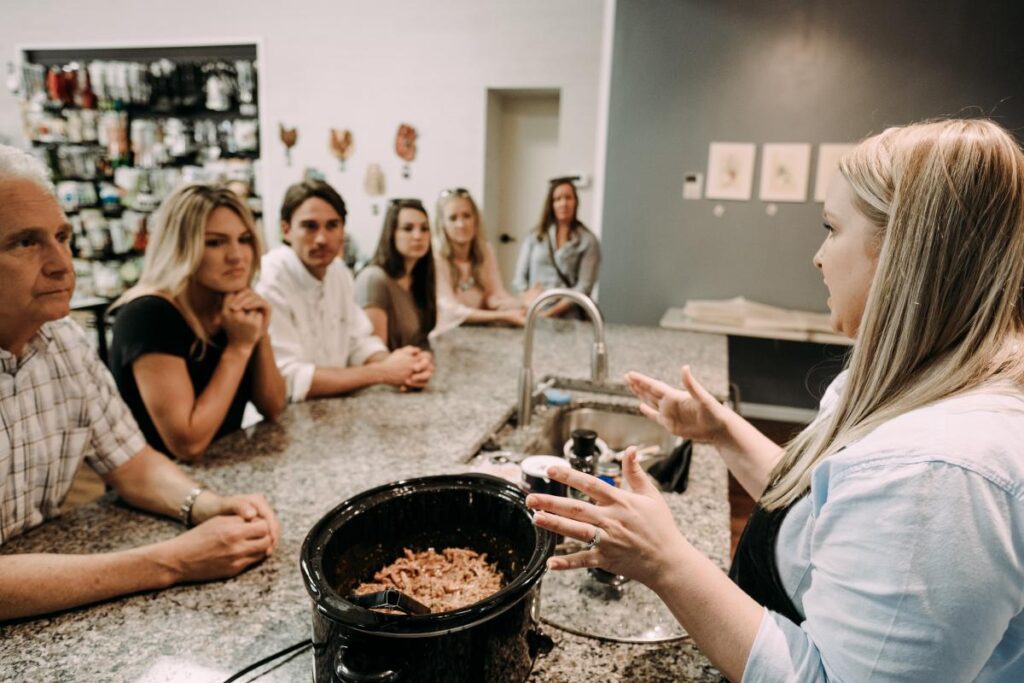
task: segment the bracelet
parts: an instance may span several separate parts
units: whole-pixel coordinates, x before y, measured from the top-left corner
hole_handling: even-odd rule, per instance
[[[179,509],[179,516],[181,523],[187,527],[193,526],[192,521],[192,510],[197,499],[200,493],[205,490],[201,487],[195,487],[187,494]]]

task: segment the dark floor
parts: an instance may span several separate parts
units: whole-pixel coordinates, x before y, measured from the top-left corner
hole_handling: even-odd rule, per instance
[[[729,479],[729,496],[731,516],[731,526],[732,546],[730,554],[734,553],[737,544],[746,522],[754,507],[754,502],[734,478],[730,474]],[[792,423],[750,419],[750,422],[763,433],[778,444],[783,445],[799,432],[804,425]]]

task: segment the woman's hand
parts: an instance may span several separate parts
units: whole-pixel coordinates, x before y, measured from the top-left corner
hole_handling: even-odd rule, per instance
[[[566,497],[537,494],[528,495],[526,504],[535,511],[534,524],[585,543],[598,539],[597,543],[588,549],[568,555],[549,557],[547,565],[552,570],[598,567],[633,579],[652,587],[661,579],[672,572],[677,551],[687,545],[675,524],[672,514],[661,494],[638,463],[635,448],[630,447],[623,459],[624,476],[632,491],[617,488],[592,476],[564,467],[551,467],[547,476],[589,495],[594,504]]]
[[[225,295],[221,310],[222,323],[228,338],[229,343],[249,348],[254,347],[265,334],[269,326],[270,314],[270,307],[269,303],[250,289],[247,289]]]
[[[723,433],[726,426],[724,421],[730,411],[695,380],[688,364],[681,369],[683,390],[675,389],[664,383],[636,372],[630,372],[625,375],[625,380],[629,388],[641,401],[640,409],[646,416],[660,424],[675,435],[701,442],[715,442]]]
[[[519,308],[514,309],[501,310],[501,321],[518,327],[523,327],[525,324],[525,309]]]
[[[521,292],[519,296],[525,307],[529,307],[536,298],[545,291],[544,287],[539,284],[535,284],[528,289]]]
[[[272,307],[269,302],[249,287],[227,296],[234,296],[233,305],[247,312],[257,311],[263,315],[263,331],[261,338],[266,334],[269,327],[272,311]]]

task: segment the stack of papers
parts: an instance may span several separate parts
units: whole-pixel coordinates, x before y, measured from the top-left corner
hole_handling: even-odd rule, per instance
[[[689,300],[683,310],[684,315],[693,322],[742,328],[753,330],[777,330],[833,334],[828,314],[781,308],[747,300],[743,296],[722,300]]]

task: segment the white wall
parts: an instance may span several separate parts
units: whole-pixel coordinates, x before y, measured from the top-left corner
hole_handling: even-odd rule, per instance
[[[595,166],[603,26],[606,0],[296,0],[281,3],[264,0],[177,0],[170,4],[109,0],[35,0],[5,3],[0,24],[0,60],[15,59],[17,46],[45,47],[142,45],[257,40],[261,46],[261,115],[265,209],[268,225],[273,227],[282,191],[309,165],[324,171],[349,204],[348,227],[365,254],[374,248],[382,217],[373,217],[362,184],[367,163],[380,162],[387,177],[387,196],[420,196],[431,208],[440,188],[464,185],[479,197],[483,191],[487,88],[561,88],[560,166],[566,171],[601,174]],[[400,122],[409,122],[419,130],[418,155],[409,180],[400,177],[401,161],[394,152],[394,136]],[[328,149],[328,131],[331,126],[353,130],[356,148],[343,174]],[[0,92],[0,137],[24,146],[16,99]],[[293,166],[287,167],[277,130],[279,122],[299,128],[299,142],[292,152]],[[581,194],[581,218],[592,225],[596,200],[588,189]]]

